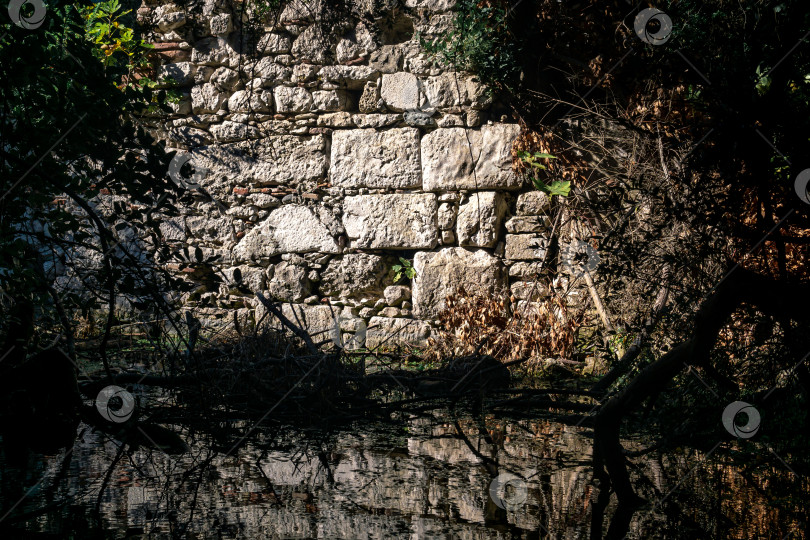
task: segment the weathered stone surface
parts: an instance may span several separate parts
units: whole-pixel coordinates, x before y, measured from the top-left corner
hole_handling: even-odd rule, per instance
[[[412,8],[423,9],[438,12],[451,10],[456,4],[456,0],[405,0],[406,7]]]
[[[349,253],[340,257],[330,260],[326,269],[322,272],[320,286],[321,291],[324,295],[331,296],[349,297],[364,294],[380,294],[383,290],[384,285],[390,269],[384,257],[377,255],[362,253]]]
[[[418,131],[409,127],[378,132],[373,129],[364,129],[335,132],[332,139],[330,175],[333,185],[344,187],[409,188],[421,186],[421,174],[417,149],[419,137]]]
[[[364,85],[362,94],[359,100],[359,110],[363,113],[376,113],[382,111],[384,103],[381,98],[378,86],[374,82],[369,82]]]
[[[521,179],[511,171],[511,145],[521,129],[515,124],[496,124],[484,126],[479,130],[466,130],[462,128],[438,129],[422,138],[421,145],[422,168],[424,189],[428,191],[462,189],[515,189],[521,186]]]
[[[268,282],[267,287],[268,292],[271,297],[277,300],[287,302],[299,302],[311,294],[311,286],[307,274],[306,268],[303,266],[283,261],[275,266],[272,279]]]
[[[358,114],[351,117],[354,125],[360,128],[374,128],[378,129],[394,125],[398,123],[402,120],[402,114]],[[421,170],[420,172],[420,179],[421,177]]]
[[[536,190],[520,194],[517,198],[516,210],[517,216],[533,216],[545,214],[549,210],[550,200],[547,194],[541,191]]]
[[[402,285],[393,285],[385,288],[383,295],[387,304],[396,307],[406,300],[411,299],[411,291],[410,287]]]
[[[229,121],[226,121],[221,124],[210,127],[210,131],[217,142],[230,142],[242,140],[259,138],[261,134],[257,128],[253,126],[241,123]]]
[[[312,110],[313,101],[312,94],[306,88],[279,86],[274,89],[274,94],[276,106],[276,111],[280,113],[297,113],[308,112]]]
[[[238,64],[238,54],[224,37],[212,37],[201,40],[194,44],[191,59],[193,63],[213,66],[224,65],[234,67]]]
[[[260,186],[280,184],[295,185],[299,182],[317,179],[326,176],[328,164],[328,158],[326,154],[327,142],[324,136],[303,137],[288,135],[268,136],[258,141],[249,141],[201,148],[195,155],[195,163],[209,170],[204,186],[208,189],[226,189],[230,190],[230,186],[255,184]]]
[[[438,226],[440,230],[450,230],[454,228],[456,220],[456,205],[453,203],[449,203],[445,202],[445,203],[440,204],[438,211]]]
[[[516,216],[509,219],[505,225],[507,232],[512,233],[535,233],[544,231],[549,225],[549,220],[543,216],[530,215],[532,216]]]
[[[372,53],[369,60],[369,67],[380,73],[394,73],[402,66],[403,58],[402,48],[397,45],[384,45]]]
[[[353,247],[369,249],[400,249],[431,248],[436,246],[438,232],[436,222],[437,200],[434,194],[394,194],[390,195],[366,195],[347,197],[344,202],[343,224]]]
[[[295,324],[300,326],[303,330],[316,337],[315,341],[321,341],[328,338],[338,323],[338,319],[340,310],[330,306],[320,305],[282,304],[282,314]],[[272,325],[277,328],[283,329],[282,325],[273,317],[268,317]],[[257,321],[264,312],[264,307],[257,307],[256,312]]]
[[[417,77],[409,73],[401,72],[400,73],[388,74],[383,75],[380,94],[384,102],[390,109],[400,112],[412,109],[418,109],[420,102],[420,83]]]
[[[339,64],[343,64],[366,56],[377,47],[373,36],[366,25],[362,21],[356,25],[353,32],[343,37],[338,43],[336,49],[336,59]]]
[[[445,108],[463,106],[470,106],[474,108],[482,108],[490,104],[492,100],[485,86],[474,76],[467,74],[451,72],[429,77],[424,81],[423,89],[428,106]]]
[[[308,207],[296,205],[286,205],[272,211],[263,223],[246,234],[234,248],[233,255],[235,260],[244,261],[259,261],[283,253],[304,253],[308,252],[339,253],[340,249],[328,230]]]
[[[251,291],[261,291],[265,289],[265,281],[266,283],[265,271],[263,268],[253,267],[243,265],[241,266],[227,269],[223,272],[227,280],[229,286],[236,284],[247,287]]]
[[[209,28],[212,35],[216,36],[227,35],[233,30],[231,14],[223,13],[214,16],[209,21]]]
[[[345,90],[329,90],[315,91],[312,93],[313,105],[313,109],[320,112],[325,111],[337,111],[349,109],[351,106],[351,100]]]
[[[376,316],[370,319],[366,333],[366,348],[371,349],[391,347],[391,348],[403,346],[423,347],[428,345],[428,340],[431,334],[431,326],[424,321],[412,319],[380,317]]]
[[[541,261],[529,262],[520,261],[514,263],[509,266],[509,276],[513,278],[528,279],[532,279],[536,278],[543,268],[543,265]]]
[[[342,87],[354,90],[358,90],[362,89],[366,82],[376,79],[378,72],[368,66],[348,66],[339,65],[335,66],[325,66],[318,73],[322,80],[335,83]]]
[[[506,240],[505,255],[506,259],[515,260],[525,260],[544,259],[548,244],[548,240],[542,236],[537,234],[506,234]]]
[[[172,86],[186,86],[192,84],[194,81],[194,75],[196,71],[195,65],[189,62],[177,62],[160,66],[158,73],[158,80],[162,81],[167,77],[173,80]]]
[[[275,62],[269,57],[265,57],[254,63],[248,63],[243,68],[244,76],[254,79],[253,87],[257,85],[266,87],[286,82],[291,80],[292,69],[288,67]]]
[[[212,84],[208,83],[201,86],[194,86],[191,91],[192,105],[192,109],[196,114],[205,113],[214,113],[221,109],[223,104],[227,102],[228,94],[222,92]]]
[[[471,193],[468,201],[464,202],[460,205],[456,224],[456,229],[459,245],[466,246],[493,247],[497,241],[502,220],[508,208],[502,193],[494,192]]]
[[[290,52],[290,50],[292,43],[292,39],[287,35],[275,33],[264,34],[259,40],[256,48],[260,54],[282,54]]]
[[[511,284],[510,289],[511,296],[516,300],[525,301],[536,301],[544,299],[549,294],[545,286],[538,281],[518,281]]]
[[[227,67],[222,66],[215,69],[211,75],[208,82],[212,84],[221,91],[228,92],[237,88],[240,84],[240,80],[237,72]]]
[[[177,6],[173,4],[167,4],[156,8],[154,14],[154,23],[159,31],[163,33],[166,33],[185,25],[186,19],[185,13]]]
[[[291,48],[291,53],[296,59],[315,64],[324,64],[328,60],[330,47],[329,39],[329,35],[313,24],[305,29],[294,41]]]
[[[472,251],[464,248],[448,247],[435,252],[420,252],[415,255],[413,266],[416,272],[413,282],[413,293],[414,315],[422,319],[435,319],[444,308],[446,297],[462,289],[469,293],[491,293],[505,288],[507,284],[506,270],[500,260],[483,250]]]
[[[231,112],[253,112],[257,113],[266,112],[272,112],[273,95],[268,91],[258,90],[240,90],[231,95],[228,101],[228,110]]]

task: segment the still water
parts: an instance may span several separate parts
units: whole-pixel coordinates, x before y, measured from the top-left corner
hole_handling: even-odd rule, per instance
[[[389,423],[359,422],[329,431],[275,425],[270,418],[236,448],[174,425],[190,446],[190,452],[170,456],[158,450],[124,447],[111,437],[81,424],[73,448],[51,456],[0,449],[0,507],[6,515],[0,525],[2,538],[411,538],[495,539],[500,538],[589,538],[596,490],[592,470],[592,429],[549,421],[508,418],[439,408],[424,414]],[[771,501],[773,482],[787,482],[806,495],[807,482],[771,467],[746,469],[728,461],[736,443],[727,443],[711,454],[685,449],[665,454],[654,453],[633,461],[634,486],[650,502],[633,513],[627,538],[784,538],[804,538],[805,500]],[[615,496],[604,512],[606,526],[615,512]],[[624,442],[629,450],[642,448],[642,440]]]

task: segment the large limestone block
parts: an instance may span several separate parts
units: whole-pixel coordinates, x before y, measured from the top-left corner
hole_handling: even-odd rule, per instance
[[[343,224],[353,247],[369,249],[420,249],[436,247],[438,239],[438,231],[436,222],[437,198],[432,194],[393,194],[389,195],[366,195],[347,197],[344,202]]]
[[[333,296],[348,297],[372,293],[380,293],[384,288],[387,275],[389,271],[389,266],[383,256],[363,253],[350,253],[338,258],[333,258],[321,275],[320,289],[324,295]]]
[[[233,249],[234,259],[240,261],[261,261],[282,253],[305,253],[310,252],[337,253],[341,251],[328,229],[308,207],[293,204],[283,206],[271,212],[262,224],[248,232]]]
[[[544,259],[548,245],[548,239],[538,234],[506,234],[505,257],[510,260],[540,260]]]
[[[451,72],[427,78],[424,82],[423,89],[429,107],[447,107],[470,106],[476,109],[480,109],[489,105],[493,101],[486,88],[474,75]]]
[[[459,245],[464,246],[493,247],[496,243],[503,218],[508,208],[502,193],[494,192],[483,192],[481,193],[473,193],[468,200],[460,205],[456,222],[456,233],[459,241]]]
[[[403,318],[375,317],[370,318],[366,333],[366,347],[369,349],[404,346],[423,347],[428,345],[428,339],[431,334],[431,326],[424,321]]]
[[[390,129],[386,131],[378,131],[370,129],[335,131],[332,139],[330,172],[332,184],[341,187],[402,188],[420,187],[421,183],[418,130],[412,128]]]
[[[381,92],[381,96],[386,105],[391,109],[399,112],[418,108],[420,99],[420,84],[418,79],[415,75],[403,72],[387,74],[382,75]]]
[[[448,247],[435,252],[421,252],[416,254],[413,265],[416,272],[413,282],[413,293],[414,315],[422,319],[435,319],[444,308],[446,297],[464,288],[468,294],[483,293],[493,293],[507,287],[507,273],[501,261],[484,250],[472,251],[464,248]]]
[[[521,129],[515,124],[494,124],[484,126],[479,130],[466,130],[462,128],[438,129],[422,138],[421,149],[423,184],[426,191],[466,189],[474,190],[483,189],[515,189],[521,186],[521,179],[511,171],[511,145]]]
[[[230,191],[233,186],[242,186],[252,184],[256,186],[285,185],[293,186],[300,182],[305,182],[324,177],[328,171],[327,141],[323,135],[304,137],[288,135],[278,135],[256,140],[205,147],[194,153],[194,164],[207,169],[208,173],[201,184],[211,192]]]

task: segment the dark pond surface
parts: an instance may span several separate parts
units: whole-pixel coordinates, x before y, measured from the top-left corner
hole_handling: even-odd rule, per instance
[[[125,448],[109,436],[81,424],[74,446],[53,456],[0,449],[0,507],[5,515],[0,527],[2,538],[433,538],[489,539],[502,538],[589,538],[596,494],[591,466],[592,430],[545,420],[514,419],[436,409],[426,416],[388,423],[359,422],[331,432],[273,425],[271,417],[235,451],[175,426],[189,444],[190,452],[171,456],[157,450]],[[634,486],[650,502],[632,514],[627,538],[784,538],[803,538],[807,482],[770,461],[748,469],[729,460],[739,442],[730,441],[708,452],[687,449],[663,454],[651,453],[633,461]],[[615,513],[615,496],[604,513],[607,526]],[[791,500],[775,492],[774,485],[788,485]],[[629,450],[643,448],[643,441],[624,441]]]

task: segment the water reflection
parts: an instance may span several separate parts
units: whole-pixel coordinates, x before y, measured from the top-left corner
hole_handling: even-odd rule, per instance
[[[28,494],[0,525],[4,538],[19,535],[22,529],[61,537],[104,538],[457,538],[468,539],[523,538],[589,539],[595,490],[591,470],[592,444],[590,429],[551,422],[464,415],[441,409],[428,416],[391,424],[361,423],[329,433],[280,426],[261,430],[233,455],[227,455],[228,447],[189,433],[191,451],[178,457],[146,449],[131,450],[82,425],[73,450],[54,456],[14,453],[4,445],[0,458],[0,502],[5,513],[19,499]],[[726,523],[742,516],[734,501],[758,504],[749,484],[730,468],[707,463],[720,477],[707,477],[703,469],[694,470],[694,454],[683,453],[642,461],[634,481],[642,493],[665,493],[683,479],[672,501],[682,512],[673,516],[671,505],[644,507],[633,515],[629,537],[693,538],[696,530],[704,537],[726,537],[718,531],[737,532],[731,537],[748,538],[738,523]],[[740,497],[717,491],[714,482],[736,482]],[[617,510],[609,503],[604,514],[608,522]],[[760,521],[769,530],[767,520],[782,518],[764,515]],[[641,446],[626,442],[628,449]]]

